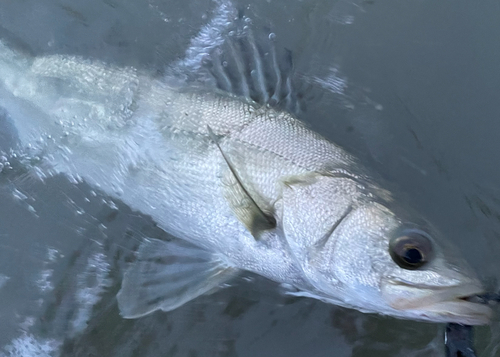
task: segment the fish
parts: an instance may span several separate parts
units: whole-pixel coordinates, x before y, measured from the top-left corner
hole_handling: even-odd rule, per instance
[[[450,241],[412,208],[395,199],[358,159],[296,118],[300,100],[292,90],[292,65],[281,67],[270,38],[263,51],[251,32],[242,31],[209,48],[209,57],[191,51],[192,58],[199,58],[209,86],[192,79],[189,71],[179,80],[155,75],[143,69],[117,65],[96,59],[62,54],[35,56],[0,37],[0,105],[7,114],[16,149],[23,152],[32,175],[42,179],[55,175],[65,175],[69,180],[83,181],[153,219],[160,228],[176,238],[170,241],[145,237],[125,273],[117,297],[120,314],[125,318],[138,318],[159,310],[171,311],[204,294],[212,293],[245,271],[261,275],[287,288],[287,294],[314,299],[363,312],[421,321],[477,325],[488,324],[493,314],[491,307],[469,299],[484,292],[481,282]],[[176,67],[187,66],[187,59]]]

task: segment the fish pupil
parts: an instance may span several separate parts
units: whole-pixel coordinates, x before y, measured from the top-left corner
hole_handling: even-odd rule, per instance
[[[412,264],[417,264],[421,262],[423,258],[422,254],[419,249],[415,248],[411,248],[405,251],[403,258],[407,263]]]

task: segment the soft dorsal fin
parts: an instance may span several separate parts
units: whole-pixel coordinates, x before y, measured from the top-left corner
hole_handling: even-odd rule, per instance
[[[214,133],[208,124],[207,129],[210,137],[215,143],[230,171],[232,176],[236,182],[239,189],[239,192],[231,192],[232,198],[236,198],[237,204],[232,204],[230,203],[239,220],[245,224],[245,225],[256,239],[258,239],[262,231],[272,229],[276,227],[276,219],[272,214],[261,208],[245,186],[234,166],[219,144],[219,140]],[[246,201],[247,204],[242,204],[242,201]]]

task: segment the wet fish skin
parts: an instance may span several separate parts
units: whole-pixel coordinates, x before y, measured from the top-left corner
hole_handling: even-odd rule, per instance
[[[491,313],[488,307],[459,299],[482,292],[481,285],[470,269],[436,231],[418,224],[422,218],[390,201],[379,187],[371,183],[354,157],[308,128],[290,114],[258,105],[247,99],[196,88],[180,88],[155,79],[133,68],[120,68],[101,62],[77,57],[56,55],[36,58],[23,57],[0,42],[0,105],[6,108],[16,128],[21,146],[42,154],[49,173],[60,173],[83,180],[153,218],[163,230],[198,247],[165,247],[151,239],[141,248],[139,264],[129,270],[118,298],[124,317],[138,317],[158,309],[169,310],[217,286],[224,271],[230,279],[236,270],[248,270],[278,282],[292,285],[299,290],[293,293],[364,311],[404,318],[437,322],[454,322],[472,325],[488,323]],[[390,241],[409,230],[425,229],[433,248],[432,260],[420,269],[408,270],[396,265],[389,252]],[[256,214],[248,196],[275,220],[276,227],[256,233],[249,229]],[[170,303],[172,297],[162,286],[171,287],[175,282],[187,296]],[[172,257],[171,264],[152,258],[152,246]],[[188,251],[198,260],[193,266]],[[132,296],[131,291],[141,290],[145,293]],[[197,279],[209,270],[206,279]]]

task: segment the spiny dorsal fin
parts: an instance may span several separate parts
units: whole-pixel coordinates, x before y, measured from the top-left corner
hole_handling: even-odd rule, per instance
[[[304,88],[295,88],[300,83],[295,80],[293,56],[290,50],[277,45],[276,36],[272,31],[271,26],[258,19],[254,19],[245,15],[243,10],[238,11],[233,7],[222,7],[216,11],[213,19],[203,27],[198,36],[193,39],[184,59],[177,63],[169,69],[175,77],[179,75],[191,84],[221,91],[243,98],[261,106],[268,106],[295,114],[299,113],[305,104],[303,100]],[[207,31],[217,36],[211,36],[207,42]]]
[[[251,28],[245,26],[245,30],[237,29],[232,36],[228,36],[218,50],[212,51],[205,61],[202,67],[206,68],[216,87],[221,90],[250,100],[259,105],[283,109],[295,115],[301,111],[301,99],[302,94],[297,92],[293,82],[294,68],[293,57],[289,49],[283,49],[278,53],[274,39],[265,38],[259,31],[260,36],[255,36]]]
[[[258,239],[262,231],[272,229],[276,227],[276,220],[272,214],[268,213],[258,205],[256,201],[249,192],[243,183],[234,166],[230,160],[224,152],[219,144],[219,140],[213,132],[211,128],[207,124],[207,128],[210,138],[213,140],[229,168],[230,171],[240,190],[244,197],[239,197],[237,201],[241,201],[236,204],[231,204],[231,205],[237,216],[245,225],[256,239]],[[242,198],[246,198],[247,205],[241,205]],[[236,194],[237,197],[241,195]]]

